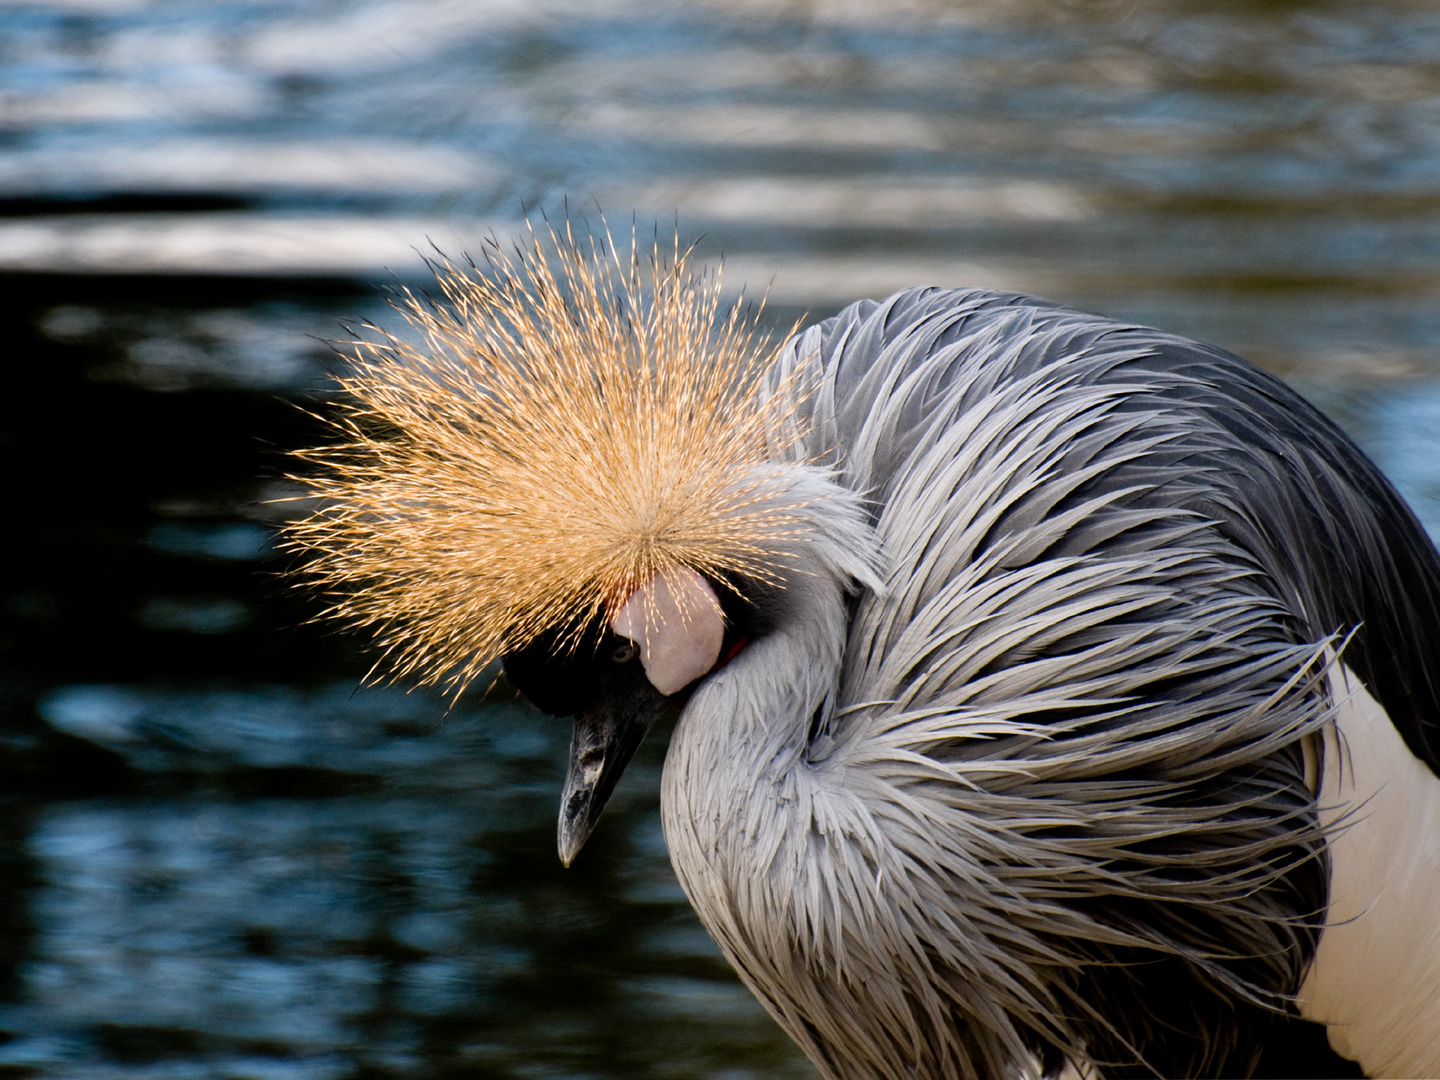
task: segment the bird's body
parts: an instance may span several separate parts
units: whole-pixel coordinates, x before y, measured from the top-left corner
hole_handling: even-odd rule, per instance
[[[1408,825],[1440,820],[1440,559],[1399,497],[1341,432],[1282,385],[1219,350],[1012,294],[912,289],[881,304],[865,301],[792,339],[764,372],[755,398],[773,402],[760,457],[735,459],[736,514],[773,515],[784,528],[746,527],[746,559],[658,562],[541,632],[499,642],[513,680],[551,711],[578,716],[561,825],[562,854],[573,858],[656,708],[684,684],[663,778],[662,813],[674,868],[702,921],[759,999],[831,1080],[932,1080],[1033,1075],[1069,1066],[1106,1075],[1243,1075],[1299,1038],[1295,1011],[1331,1024],[1331,1040],[1373,1072],[1440,1075],[1440,1015],[1414,995],[1440,1002],[1440,833]],[[321,550],[330,583],[361,587],[379,568],[346,563],[350,549],[393,545],[424,492],[367,504],[378,465],[341,466],[334,512],[299,540]],[[1366,817],[1376,782],[1387,816]]]
[[[673,735],[664,791],[666,829],[677,871],[708,928],[793,1036],[835,1077],[1000,1075],[1019,1066],[1006,1027],[1040,1054],[1056,1017],[1067,1017],[1105,1073],[1139,1059],[1164,1076],[1247,1073],[1274,1031],[1274,1007],[1299,990],[1327,901],[1328,869],[1305,776],[1304,744],[1330,717],[1323,673],[1327,640],[1390,707],[1421,754],[1411,779],[1434,807],[1435,723],[1436,559],[1427,539],[1384,481],[1336,429],[1286,389],[1236,359],[1186,341],[1009,295],[927,290],[856,306],[798,338],[780,362],[819,368],[803,456],[830,455],[842,485],[870,496],[887,580],[848,599],[819,566],[793,594],[798,644],[749,649],[697,690]],[[1387,933],[1420,962],[1410,999],[1422,1002],[1440,969],[1434,835],[1416,838],[1429,871],[1404,884],[1416,905]],[[1370,1047],[1336,1039],[1373,1070],[1404,1059],[1414,1076],[1440,1071],[1440,1026],[1378,1034]],[[1399,975],[1381,962],[1371,981]],[[1383,994],[1362,1007],[1391,1010]]]

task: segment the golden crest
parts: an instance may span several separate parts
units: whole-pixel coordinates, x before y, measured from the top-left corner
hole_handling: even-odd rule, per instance
[[[780,459],[796,440],[793,385],[757,393],[777,350],[755,324],[760,310],[720,304],[720,273],[692,273],[687,249],[641,251],[632,235],[628,251],[617,250],[609,236],[577,239],[567,224],[507,253],[492,244],[482,264],[436,261],[437,298],[402,290],[395,305],[415,334],[414,341],[370,327],[372,339],[351,342],[351,370],[338,378],[340,402],[325,419],[339,438],[334,444],[296,454],[308,466],[299,480],[320,508],[285,529],[287,546],[310,554],[303,571],[332,601],[323,615],[372,628],[394,674],[462,690],[490,661],[555,628],[568,640],[617,611],[635,589],[663,571],[684,566],[719,581],[728,573],[770,579],[777,566],[777,547],[801,528],[779,491]]]

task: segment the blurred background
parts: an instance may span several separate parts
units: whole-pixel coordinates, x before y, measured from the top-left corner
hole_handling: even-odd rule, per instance
[[[1435,532],[1440,515],[1440,13],[1432,0],[339,0],[0,0],[0,434],[5,490],[0,568],[0,1077],[796,1079],[814,1074],[731,975],[687,908],[668,868],[656,807],[663,736],[651,739],[574,870],[559,868],[553,832],[569,728],[499,694],[447,708],[430,694],[357,688],[367,665],[353,641],[303,624],[312,607],[276,578],[285,450],[318,437],[299,405],[317,400],[345,318],[394,325],[384,288],[423,281],[427,244],[458,253],[517,235],[528,209],[598,221],[696,240],[735,291],[768,292],[775,327],[914,284],[1007,287],[1180,332],[1239,352],[1294,383],[1353,433]]]

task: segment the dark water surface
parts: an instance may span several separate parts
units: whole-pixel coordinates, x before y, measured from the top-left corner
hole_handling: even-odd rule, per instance
[[[411,1077],[722,1078],[814,1076],[725,967],[687,908],[668,867],[656,807],[663,737],[651,739],[575,868],[559,868],[553,830],[568,729],[497,693],[450,710],[429,694],[356,688],[367,664],[352,642],[303,624],[312,607],[280,584],[272,529],[287,509],[283,451],[317,437],[301,409],[323,385],[341,318],[392,321],[379,285],[421,277],[415,250],[431,240],[452,251],[515,235],[524,206],[665,227],[698,237],[732,284],[770,290],[774,325],[916,283],[1010,286],[1232,347],[1291,380],[1352,432],[1440,533],[1440,17],[1430,1],[987,0],[971,3],[483,3],[452,0],[0,3],[0,241],[5,489],[0,621],[0,1077]]]

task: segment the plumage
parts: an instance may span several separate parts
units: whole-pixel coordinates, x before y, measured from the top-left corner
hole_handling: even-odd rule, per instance
[[[563,858],[573,858],[639,739],[664,707],[681,707],[664,770],[661,812],[675,870],[702,921],[750,988],[828,1078],[885,1080],[1036,1075],[1066,1068],[1108,1076],[1238,1075],[1291,1065],[1315,1031],[1296,1012],[1331,1023],[1331,1040],[1372,1071],[1440,1067],[1436,1010],[1399,1008],[1373,957],[1408,957],[1402,985],[1422,994],[1440,979],[1440,927],[1430,913],[1440,845],[1427,830],[1402,828],[1406,806],[1440,814],[1439,558],[1389,483],[1331,423],[1281,384],[1219,349],[1010,293],[917,289],[852,306],[769,353],[739,358],[699,409],[753,402],[746,453],[727,458],[701,436],[686,445],[685,465],[712,477],[675,500],[744,491],[717,516],[743,521],[743,558],[715,539],[574,593],[481,576],[430,638],[391,590],[342,601],[339,609],[383,626],[404,670],[475,672],[498,651],[512,680],[542,707],[577,720],[559,833]],[[364,590],[389,567],[373,553],[428,537],[434,520],[471,511],[470,495],[409,512],[418,489],[379,510],[365,499],[376,482],[405,493],[415,462],[473,456],[471,440],[499,442],[467,402],[493,396],[487,306],[463,299],[486,288],[473,276],[447,278],[446,361],[462,374],[422,387],[412,429],[364,436],[316,486],[327,507],[292,535],[317,548],[327,586]],[[702,578],[725,618],[712,667],[677,694],[644,678],[658,646],[619,615],[628,601],[650,602],[679,567]],[[691,322],[674,354],[610,346],[611,367],[570,355],[548,396],[633,403],[644,391],[594,395],[591,385],[656,383],[704,338]],[[517,448],[605,472],[604,455],[633,456],[616,420],[588,430],[590,405],[563,414],[576,428]],[[345,386],[366,404],[411,385],[434,361],[391,342]],[[1346,788],[1342,760],[1367,758],[1376,723],[1391,734],[1384,771],[1405,755],[1385,819],[1368,813],[1376,769],[1357,765]],[[1362,876],[1385,873],[1386,902],[1326,930],[1332,893],[1353,905]],[[544,378],[560,344],[502,364],[506,387]],[[594,508],[565,489],[546,496],[557,538]],[[465,629],[469,612],[486,604],[523,629]],[[655,333],[645,318],[605,324],[613,340]],[[1393,841],[1405,844],[1359,871],[1353,853]],[[436,429],[429,409],[458,409],[467,422]],[[413,575],[447,573],[445,545]],[[656,616],[656,642],[688,621]],[[562,267],[597,259],[561,244]],[[481,479],[510,501],[503,468]],[[564,271],[572,292],[601,278]],[[657,295],[685,277],[656,271]],[[742,339],[732,317],[719,339]]]

